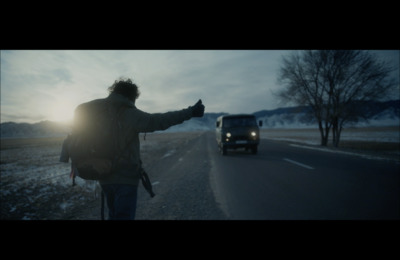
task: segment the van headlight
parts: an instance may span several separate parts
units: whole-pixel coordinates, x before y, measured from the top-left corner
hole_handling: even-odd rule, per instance
[[[231,137],[231,133],[229,132],[227,132],[226,135],[229,139]]]
[[[258,134],[254,131],[252,131],[251,134],[252,137],[254,137]]]

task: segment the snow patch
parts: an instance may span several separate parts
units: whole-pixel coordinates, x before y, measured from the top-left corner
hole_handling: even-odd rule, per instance
[[[167,153],[163,155],[161,159],[168,157],[174,154],[176,151],[175,149],[168,151]]]

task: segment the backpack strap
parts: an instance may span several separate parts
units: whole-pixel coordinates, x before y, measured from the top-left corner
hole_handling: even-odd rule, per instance
[[[147,173],[146,172],[141,166],[140,168],[140,177],[143,185],[146,190],[150,195],[152,197],[156,196],[155,195],[152,189],[152,184],[149,178]]]
[[[152,184],[147,173],[146,172],[143,168],[142,166],[142,162],[140,159],[140,164],[138,169],[139,171],[140,178],[143,185],[146,190],[150,195],[152,197],[156,196],[152,189]],[[116,165],[121,158],[124,153],[129,147],[132,142],[133,142],[134,138],[133,136],[131,139],[131,140],[128,141],[125,146],[121,153],[120,152],[113,163],[113,166]],[[144,139],[146,135],[146,133],[145,132]],[[130,153],[129,156],[127,157],[130,157]]]
[[[101,189],[101,220],[104,220],[104,211],[105,199],[105,195],[103,189]]]

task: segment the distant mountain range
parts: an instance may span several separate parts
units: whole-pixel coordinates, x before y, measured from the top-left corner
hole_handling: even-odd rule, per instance
[[[26,123],[19,123],[11,122],[1,123],[0,128],[1,126],[1,138],[20,138],[43,137],[51,137],[66,136],[70,131],[70,126],[64,123],[55,122],[49,121],[40,121],[42,122],[32,124]]]
[[[272,110],[264,110],[252,113],[260,120],[263,121],[263,128],[313,128],[317,126],[314,118],[309,116],[310,107],[305,106],[280,108]],[[66,136],[70,131],[70,126],[64,123],[48,121],[41,122],[32,124],[8,122],[0,124],[1,132],[1,138],[20,138],[43,137],[51,137]],[[362,120],[356,123],[349,123],[345,126],[361,127],[372,126],[400,126],[400,100],[393,100],[384,102],[370,102],[363,107],[369,118],[368,121]],[[166,130],[166,132],[201,131],[214,130],[217,117],[229,113],[205,113],[202,118],[193,118],[179,125],[173,126]]]

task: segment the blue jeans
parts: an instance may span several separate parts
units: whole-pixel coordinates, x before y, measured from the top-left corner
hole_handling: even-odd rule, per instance
[[[137,194],[138,186],[133,185],[121,184],[108,184],[106,185],[101,185],[103,191],[105,196],[105,201],[107,202],[108,212],[108,220],[134,220],[135,218],[137,199]]]

